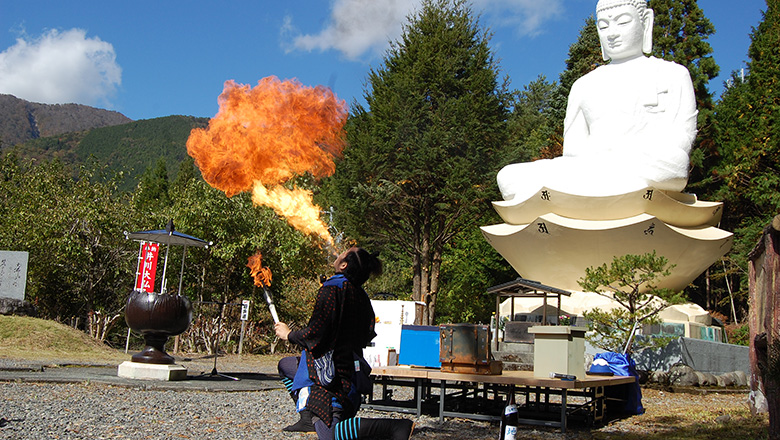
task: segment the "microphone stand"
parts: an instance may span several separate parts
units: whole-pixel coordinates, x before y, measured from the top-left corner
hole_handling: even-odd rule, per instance
[[[204,373],[194,377],[198,378],[203,377],[221,377],[236,381],[240,380],[239,378],[231,376],[218,372],[217,368],[218,348],[218,339],[221,332],[222,324],[222,319],[224,308],[224,306],[228,303],[224,302],[210,302],[213,304],[219,304],[218,326],[216,335],[213,341],[213,345],[214,365],[212,371],[209,373]]]

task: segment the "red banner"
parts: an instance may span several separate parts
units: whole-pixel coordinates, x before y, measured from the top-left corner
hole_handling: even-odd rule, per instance
[[[139,260],[136,283],[136,290],[147,292],[153,292],[154,288],[158,255],[159,248],[159,244],[157,243],[142,242]]]

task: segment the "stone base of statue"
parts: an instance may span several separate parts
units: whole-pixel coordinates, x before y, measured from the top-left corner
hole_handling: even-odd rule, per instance
[[[167,364],[155,364],[126,361],[118,366],[118,376],[121,377],[135,379],[168,381],[185,380],[187,377],[187,369],[183,366]]]
[[[578,196],[542,188],[527,200],[494,202],[494,207],[505,223],[481,227],[483,234],[489,242],[513,267],[522,277],[568,290],[580,290],[578,282],[585,274],[585,269],[611,263],[614,258],[629,254],[640,255],[653,252],[666,258],[673,267],[671,275],[660,280],[658,287],[682,290],[711,265],[731,249],[733,234],[717,228],[722,212],[722,203],[698,201],[694,195],[648,188],[620,195],[597,197]]]

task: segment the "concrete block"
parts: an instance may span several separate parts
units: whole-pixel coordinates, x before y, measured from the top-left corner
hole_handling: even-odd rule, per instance
[[[142,363],[126,361],[118,366],[118,376],[121,377],[135,379],[172,381],[179,380],[183,380],[187,378],[187,368],[178,365],[166,364],[167,365]]]

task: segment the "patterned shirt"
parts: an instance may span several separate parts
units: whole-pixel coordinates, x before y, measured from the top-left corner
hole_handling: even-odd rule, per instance
[[[357,409],[348,397],[353,386],[353,377],[355,370],[354,353],[362,357],[362,351],[376,335],[374,331],[375,317],[369,298],[364,290],[351,282],[342,274],[337,274],[325,282],[319,290],[313,312],[308,324],[305,328],[291,332],[288,337],[290,341],[304,347],[309,354],[306,358],[309,376],[313,383],[306,407],[330,427],[332,419],[332,403],[334,398],[342,407],[346,418],[356,414]],[[314,359],[319,357],[333,349],[333,358],[337,377],[326,387],[319,382],[314,365]]]

